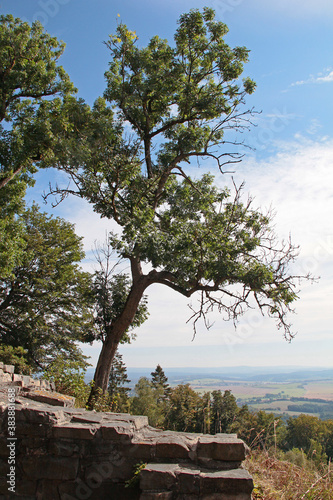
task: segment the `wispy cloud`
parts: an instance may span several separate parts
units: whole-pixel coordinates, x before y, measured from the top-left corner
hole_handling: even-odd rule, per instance
[[[303,80],[297,81],[291,84],[291,86],[296,86],[310,84],[316,84],[333,82],[333,72],[332,68],[329,68],[322,72],[316,75],[311,75],[305,80]]]

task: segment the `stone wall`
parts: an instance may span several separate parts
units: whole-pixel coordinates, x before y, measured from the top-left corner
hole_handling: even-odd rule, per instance
[[[15,498],[30,500],[184,500],[250,500],[253,483],[251,477],[241,465],[247,451],[245,444],[234,435],[210,435],[164,431],[149,427],[147,417],[74,409],[74,399],[54,392],[51,386],[42,382],[40,386],[31,378],[16,378],[12,367],[0,366],[0,408],[1,430],[0,463],[0,500]]]

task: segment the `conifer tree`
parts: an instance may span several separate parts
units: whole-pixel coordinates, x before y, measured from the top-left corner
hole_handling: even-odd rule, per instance
[[[159,388],[163,389],[164,398],[166,398],[170,395],[171,391],[170,386],[168,383],[168,379],[165,374],[161,366],[158,364],[155,370],[156,371],[151,372],[152,380],[152,384],[156,390],[157,389]]]
[[[110,397],[114,400],[118,398],[123,405],[128,399],[128,393],[130,392],[130,388],[124,386],[131,382],[128,377],[125,363],[123,361],[122,355],[118,352],[117,352],[112,362],[109,380],[108,390]]]

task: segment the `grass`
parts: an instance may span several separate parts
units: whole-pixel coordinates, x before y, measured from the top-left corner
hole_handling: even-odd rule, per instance
[[[255,485],[252,495],[252,500],[333,500],[333,469],[331,464],[323,465],[320,471],[312,469],[308,466],[298,466],[285,460],[281,460],[271,455],[266,451],[254,450],[246,460],[244,465],[253,478]]]

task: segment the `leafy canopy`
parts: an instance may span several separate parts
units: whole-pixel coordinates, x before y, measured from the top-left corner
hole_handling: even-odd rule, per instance
[[[18,223],[16,216],[24,209],[24,198],[27,186],[34,184],[33,175],[43,158],[44,164],[48,157],[54,158],[52,149],[58,129],[67,129],[70,122],[67,115],[65,120],[61,110],[63,99],[73,93],[75,89],[58,61],[64,50],[64,44],[45,32],[40,23],[36,22],[31,26],[10,15],[1,15],[0,20],[0,274],[3,278],[9,275],[14,267],[19,264],[24,251],[24,240],[22,232],[22,225]]]
[[[36,205],[24,211],[19,220],[23,227],[24,251],[20,264],[15,266],[10,276],[0,278],[0,344],[24,348],[30,365],[36,369],[45,369],[49,363],[59,355],[79,360],[83,359],[81,352],[77,345],[77,341],[92,341],[94,330],[92,311],[93,299],[91,292],[91,276],[80,269],[78,263],[83,257],[81,238],[76,235],[71,224],[59,218],[54,218],[40,212]]]
[[[104,98],[99,98],[91,110],[82,102],[67,99],[65,113],[71,113],[73,125],[71,134],[63,134],[57,146],[56,157],[61,159],[61,167],[72,179],[71,188],[56,188],[52,191],[63,197],[71,193],[87,199],[101,216],[115,220],[121,228],[120,234],[112,235],[110,241],[121,257],[130,261],[132,287],[128,294],[141,293],[152,283],[161,283],[188,297],[200,291],[200,306],[193,314],[194,324],[202,317],[208,326],[206,314],[216,308],[234,321],[254,304],[275,318],[289,340],[292,336],[286,316],[297,296],[296,277],[290,274],[289,265],[297,255],[297,250],[290,241],[278,243],[271,228],[271,214],[264,214],[253,208],[251,200],[243,202],[241,198],[242,185],[233,192],[215,187],[213,176],[205,174],[199,179],[192,176],[191,159],[215,161],[221,173],[225,165],[241,161],[242,154],[238,151],[239,141],[230,139],[230,132],[240,132],[251,124],[252,109],[244,109],[245,97],[254,91],[255,85],[251,79],[241,77],[249,52],[245,47],[230,48],[225,41],[227,26],[215,20],[213,9],[204,8],[202,12],[194,9],[180,17],[174,46],[156,36],[143,49],[137,46],[138,36],[121,23],[106,43],[111,55]],[[132,301],[126,301],[118,320],[131,316],[126,309]],[[147,264],[148,273],[144,274],[142,264]],[[113,344],[120,339],[118,330]]]
[[[48,115],[61,103],[61,98],[74,92],[74,88],[63,68],[59,66],[58,61],[64,50],[65,44],[46,33],[40,23],[36,22],[30,25],[11,15],[2,16],[0,18],[0,122],[4,121],[6,125],[0,127],[0,187],[4,186],[16,175],[22,173],[22,179],[31,182],[31,177],[26,173],[35,171],[35,163],[41,160],[42,156],[47,154],[53,138],[49,126]]]

